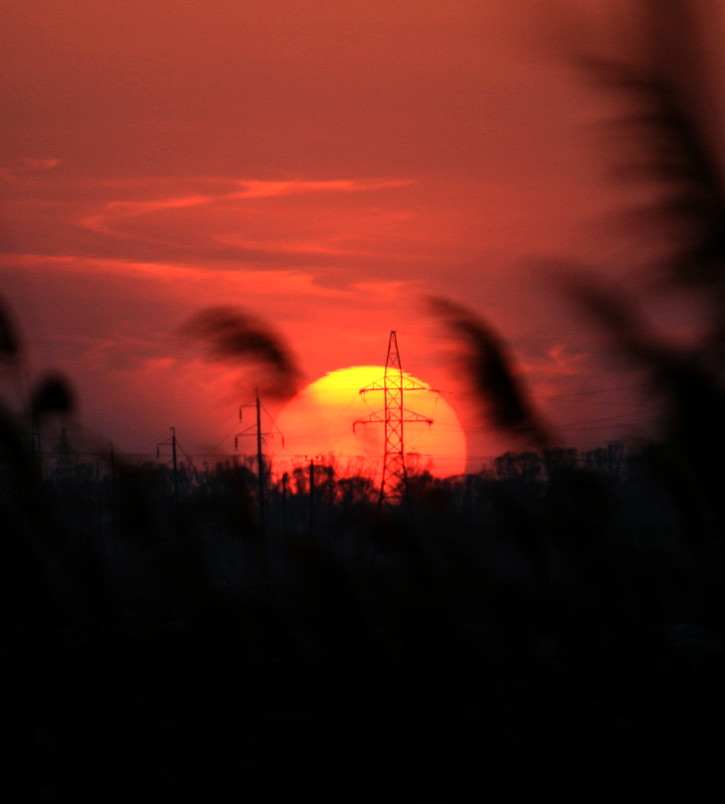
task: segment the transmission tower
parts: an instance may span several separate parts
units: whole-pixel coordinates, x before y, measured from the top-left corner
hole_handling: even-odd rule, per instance
[[[365,418],[354,421],[353,430],[359,424],[384,424],[385,440],[383,469],[379,497],[379,505],[397,506],[407,498],[407,477],[404,448],[404,423],[421,423],[432,424],[433,420],[404,408],[404,393],[412,391],[428,391],[433,390],[404,376],[397,341],[396,331],[390,332],[384,377],[361,389],[360,394],[379,391],[384,393],[384,410],[376,412]]]
[[[58,443],[54,450],[55,460],[54,473],[59,479],[67,480],[70,475],[73,463],[79,459],[79,453],[71,447],[67,434],[66,427],[63,425]]]

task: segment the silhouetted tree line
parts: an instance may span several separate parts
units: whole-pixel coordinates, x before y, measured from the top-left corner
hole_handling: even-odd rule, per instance
[[[171,520],[179,509],[209,508],[216,501],[237,497],[245,501],[244,530],[264,528],[281,535],[334,532],[350,512],[360,510],[378,511],[380,490],[370,475],[349,473],[333,457],[329,462],[311,461],[282,474],[272,471],[266,460],[263,483],[265,508],[264,522],[259,503],[260,485],[255,457],[232,456],[218,461],[213,468],[206,463],[199,469],[189,457],[176,468],[158,460],[132,461],[120,455],[98,452],[89,460],[72,449],[63,428],[59,448],[37,454],[39,476],[43,477],[45,486],[78,527],[84,513],[106,511],[105,520],[111,527],[117,492],[122,494],[132,477],[137,477],[150,501]],[[642,490],[652,485],[646,458],[650,445],[625,447],[624,441],[612,441],[598,448],[580,452],[575,448],[553,448],[542,451],[506,452],[483,466],[479,472],[445,478],[435,477],[426,469],[408,469],[409,513],[417,516],[428,497],[447,494],[459,515],[488,527],[488,500],[494,489],[502,489],[519,500],[533,504],[545,497],[562,472],[593,474],[610,487],[613,499],[624,505],[642,496]]]
[[[24,411],[0,408],[2,715],[9,801],[111,800],[136,795],[222,800],[239,796],[275,800],[283,796],[347,799],[517,797],[529,786],[537,797],[649,799],[665,790],[672,799],[699,800],[720,787],[725,608],[724,382],[722,361],[725,192],[665,75],[597,63],[595,75],[634,94],[650,135],[649,167],[662,188],[666,216],[676,215],[678,240],[666,276],[708,305],[710,328],[696,346],[681,347],[648,330],[630,298],[590,281],[577,283],[572,294],[612,337],[618,353],[640,366],[666,410],[658,440],[626,455],[616,444],[582,457],[558,447],[516,377],[504,343],[485,321],[447,300],[432,303],[468,351],[469,375],[492,424],[524,440],[525,450],[498,458],[488,472],[450,480],[411,476],[412,511],[377,509],[368,482],[319,469],[312,506],[305,471],[270,489],[270,521],[260,522],[253,473],[245,466],[223,466],[173,484],[168,469],[115,462],[98,476],[70,460],[54,478],[41,470],[36,436],[74,411],[74,394],[63,377],[48,376],[29,392]],[[267,361],[278,384],[296,371],[284,346],[266,325],[226,309],[196,318],[193,334],[213,338],[220,356]],[[0,355],[11,384],[22,374],[23,353],[9,314],[0,317]]]

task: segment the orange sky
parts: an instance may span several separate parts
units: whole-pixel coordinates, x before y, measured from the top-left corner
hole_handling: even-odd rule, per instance
[[[427,294],[446,295],[487,317],[509,343],[541,408],[570,445],[587,447],[638,430],[656,412],[638,391],[638,377],[615,363],[546,276],[540,258],[582,257],[615,277],[631,277],[633,250],[606,217],[629,201],[634,190],[611,182],[612,149],[600,125],[616,111],[615,103],[580,80],[568,57],[574,52],[627,53],[641,42],[631,11],[638,3],[597,0],[344,0],[127,0],[4,0],[0,14],[1,83],[4,117],[0,145],[1,289],[22,323],[35,373],[52,366],[65,372],[79,389],[82,421],[99,437],[126,451],[153,452],[173,424],[189,453],[217,448],[235,428],[235,410],[253,395],[254,376],[202,363],[173,334],[183,321],[206,304],[240,305],[273,323],[292,345],[308,381],[345,366],[383,362],[389,330],[397,329],[404,368],[443,391],[468,428],[471,465],[509,445],[486,431],[467,405],[464,384],[439,325],[420,302]],[[665,310],[667,329],[686,335],[693,318],[672,305]],[[717,0],[695,3],[711,37]]]

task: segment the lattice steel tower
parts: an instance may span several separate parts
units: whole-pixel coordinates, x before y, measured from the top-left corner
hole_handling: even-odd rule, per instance
[[[407,496],[407,477],[404,448],[404,424],[424,422],[430,425],[434,420],[404,408],[404,393],[411,391],[430,391],[431,389],[404,376],[398,348],[396,332],[391,330],[389,341],[384,377],[361,389],[360,394],[376,391],[384,392],[384,410],[373,413],[368,417],[354,421],[353,430],[359,424],[385,424],[385,442],[383,468],[379,499],[379,505],[398,506]]]

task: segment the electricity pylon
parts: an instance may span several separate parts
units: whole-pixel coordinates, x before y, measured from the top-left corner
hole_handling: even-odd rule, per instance
[[[79,453],[71,447],[67,434],[66,427],[63,425],[58,443],[54,451],[55,459],[55,464],[54,471],[57,477],[67,480],[69,478],[73,462],[78,459]]]
[[[381,390],[384,394],[384,410],[376,412],[365,418],[354,421],[353,430],[359,424],[384,424],[385,432],[385,444],[382,476],[379,497],[379,505],[399,506],[407,497],[407,477],[404,448],[404,423],[421,423],[432,424],[433,420],[404,407],[404,393],[412,391],[428,391],[433,390],[403,375],[395,330],[390,332],[384,377],[359,390],[360,394]]]

